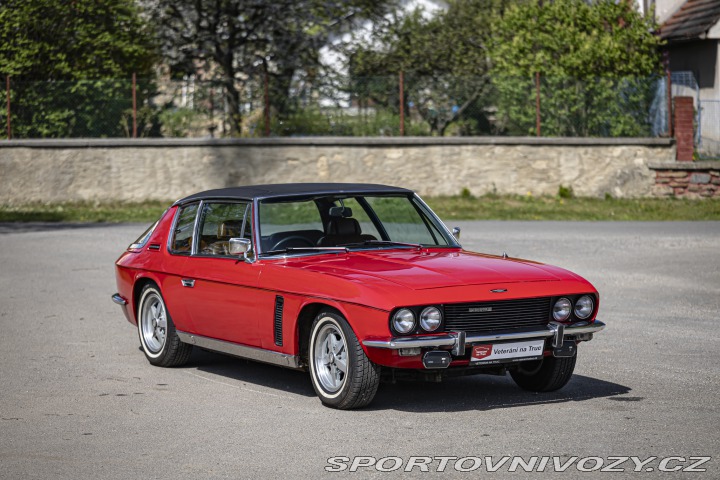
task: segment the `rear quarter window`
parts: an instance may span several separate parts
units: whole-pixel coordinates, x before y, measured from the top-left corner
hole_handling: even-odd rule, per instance
[[[177,214],[170,244],[170,252],[177,254],[184,254],[189,255],[192,250],[193,237],[195,220],[198,209],[198,204],[194,203],[180,208]]]
[[[156,227],[159,222],[159,220],[154,223],[147,229],[132,243],[128,246],[128,250],[140,249],[146,245],[149,239],[154,231]]]

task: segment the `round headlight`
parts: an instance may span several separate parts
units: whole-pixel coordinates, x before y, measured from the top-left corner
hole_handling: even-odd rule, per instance
[[[437,308],[432,306],[426,308],[421,312],[420,319],[420,325],[425,331],[430,332],[437,330],[440,325],[442,321],[442,315],[441,311]]]
[[[577,318],[584,320],[588,318],[592,314],[594,306],[594,302],[592,298],[588,295],[584,295],[578,299],[575,305],[574,312]]]
[[[568,319],[570,315],[572,308],[572,304],[570,300],[564,297],[557,300],[553,308],[553,318],[557,321],[564,321]]]
[[[399,333],[404,334],[408,333],[414,329],[415,325],[415,316],[411,310],[404,308],[399,310],[394,314],[392,323],[395,330]]]

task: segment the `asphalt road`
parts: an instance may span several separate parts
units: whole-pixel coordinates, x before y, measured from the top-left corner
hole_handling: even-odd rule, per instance
[[[534,259],[563,266],[588,278],[601,292],[600,318],[609,325],[594,341],[581,345],[575,377],[557,393],[533,395],[519,390],[508,377],[475,376],[443,382],[383,384],[372,406],[359,411],[338,411],[323,407],[314,395],[307,374],[205,352],[195,352],[187,368],[163,369],[150,366],[140,351],[136,332],[109,298],[115,291],[113,261],[146,226],[0,225],[0,478],[149,478],[313,478],[345,475],[324,473],[332,456],[457,456],[562,456],[638,456],[641,460],[653,456],[712,456],[705,473],[683,474],[689,478],[720,478],[720,223],[462,222],[462,242],[467,249]],[[459,473],[451,465],[443,474],[449,478],[503,478],[508,471]],[[655,473],[580,474],[574,467],[559,477],[657,476],[658,462],[649,464]],[[398,476],[365,469],[350,477]],[[413,476],[428,478],[416,468]],[[664,477],[683,477],[679,472]]]

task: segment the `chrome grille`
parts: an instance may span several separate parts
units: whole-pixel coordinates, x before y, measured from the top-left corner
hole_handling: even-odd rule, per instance
[[[500,301],[454,304],[444,304],[445,326],[445,331],[486,332],[501,330],[512,330],[546,326],[549,320],[551,305],[551,297]]]

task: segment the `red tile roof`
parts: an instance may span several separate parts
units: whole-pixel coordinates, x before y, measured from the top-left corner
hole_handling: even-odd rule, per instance
[[[720,0],[687,0],[681,8],[660,27],[660,37],[671,43],[687,40],[699,39],[720,20]]]

